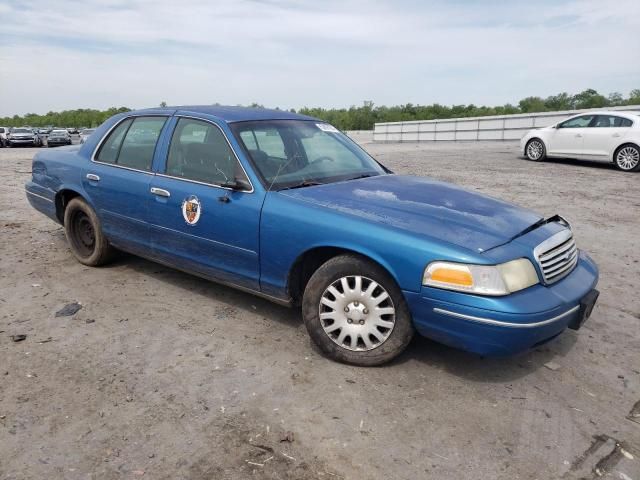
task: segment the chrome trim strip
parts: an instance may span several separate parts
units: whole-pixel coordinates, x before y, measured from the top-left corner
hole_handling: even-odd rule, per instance
[[[35,193],[28,190],[25,190],[25,191],[28,195],[32,195],[36,197],[40,198],[51,203],[54,203],[54,201],[41,195],[39,195]]]
[[[512,328],[533,328],[549,324],[559,320],[579,310],[580,306],[578,305],[552,318],[537,322],[520,324],[520,323],[505,322],[486,318],[472,316],[438,308],[433,308],[434,312],[479,323],[481,323],[496,326]]]
[[[154,176],[156,174],[155,173],[151,171],[141,170],[133,168],[115,164],[104,162],[99,161],[95,160],[91,160],[92,163],[109,166],[111,167],[123,169],[127,170],[141,173]]]
[[[220,185],[203,182],[186,178],[169,175],[158,173],[156,173],[155,176],[158,177],[168,178],[206,186],[212,187],[219,188],[224,190],[235,191],[242,193],[252,193],[255,191],[252,185],[252,190],[235,190],[231,188]],[[250,185],[251,183],[250,179],[249,181]]]

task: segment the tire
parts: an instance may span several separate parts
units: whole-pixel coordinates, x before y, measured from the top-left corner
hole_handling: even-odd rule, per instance
[[[103,232],[98,218],[93,209],[80,197],[74,197],[68,204],[64,213],[64,222],[65,234],[73,254],[80,263],[90,266],[99,266],[108,262],[112,259],[114,251]]]
[[[533,138],[527,142],[524,153],[528,160],[533,161],[543,161],[546,157],[546,149],[544,143],[538,138]]]
[[[308,282],[303,295],[302,312],[304,323],[311,338],[326,355],[336,361],[361,366],[376,366],[392,360],[406,348],[414,334],[410,311],[402,292],[393,279],[382,267],[358,255],[347,254],[332,258],[317,269]],[[386,312],[375,314],[376,309]],[[379,300],[386,293],[388,298]]]
[[[624,144],[618,148],[614,154],[614,163],[618,169],[627,172],[635,172],[640,170],[640,147],[634,144]]]

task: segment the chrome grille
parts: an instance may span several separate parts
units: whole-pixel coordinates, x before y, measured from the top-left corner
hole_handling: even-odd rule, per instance
[[[575,244],[571,230],[567,229],[560,232],[554,235],[539,245],[534,249],[534,254],[543,275],[544,283],[549,284],[554,283],[569,274],[577,264],[578,258],[578,250]]]

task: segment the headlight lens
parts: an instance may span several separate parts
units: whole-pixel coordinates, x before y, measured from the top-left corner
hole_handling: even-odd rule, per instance
[[[493,266],[464,264],[440,261],[433,262],[425,269],[423,277],[423,285],[471,293],[496,296],[505,295],[515,292],[539,283],[538,275],[532,263],[527,258],[523,258]]]

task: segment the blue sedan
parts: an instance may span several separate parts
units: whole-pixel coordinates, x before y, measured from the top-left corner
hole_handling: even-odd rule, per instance
[[[291,306],[298,306],[312,340],[332,359],[359,365],[378,365],[395,357],[407,347],[415,332],[452,346],[484,355],[509,355],[542,344],[569,328],[578,329],[589,316],[597,299],[598,268],[586,253],[576,247],[570,224],[559,215],[545,219],[531,211],[433,179],[393,174],[333,126],[317,119],[282,111],[212,106],[138,110],[110,117],[81,145],[37,153],[33,160],[32,179],[26,185],[27,198],[33,207],[63,225],[72,252],[83,265],[98,266],[107,263],[119,249]]]

